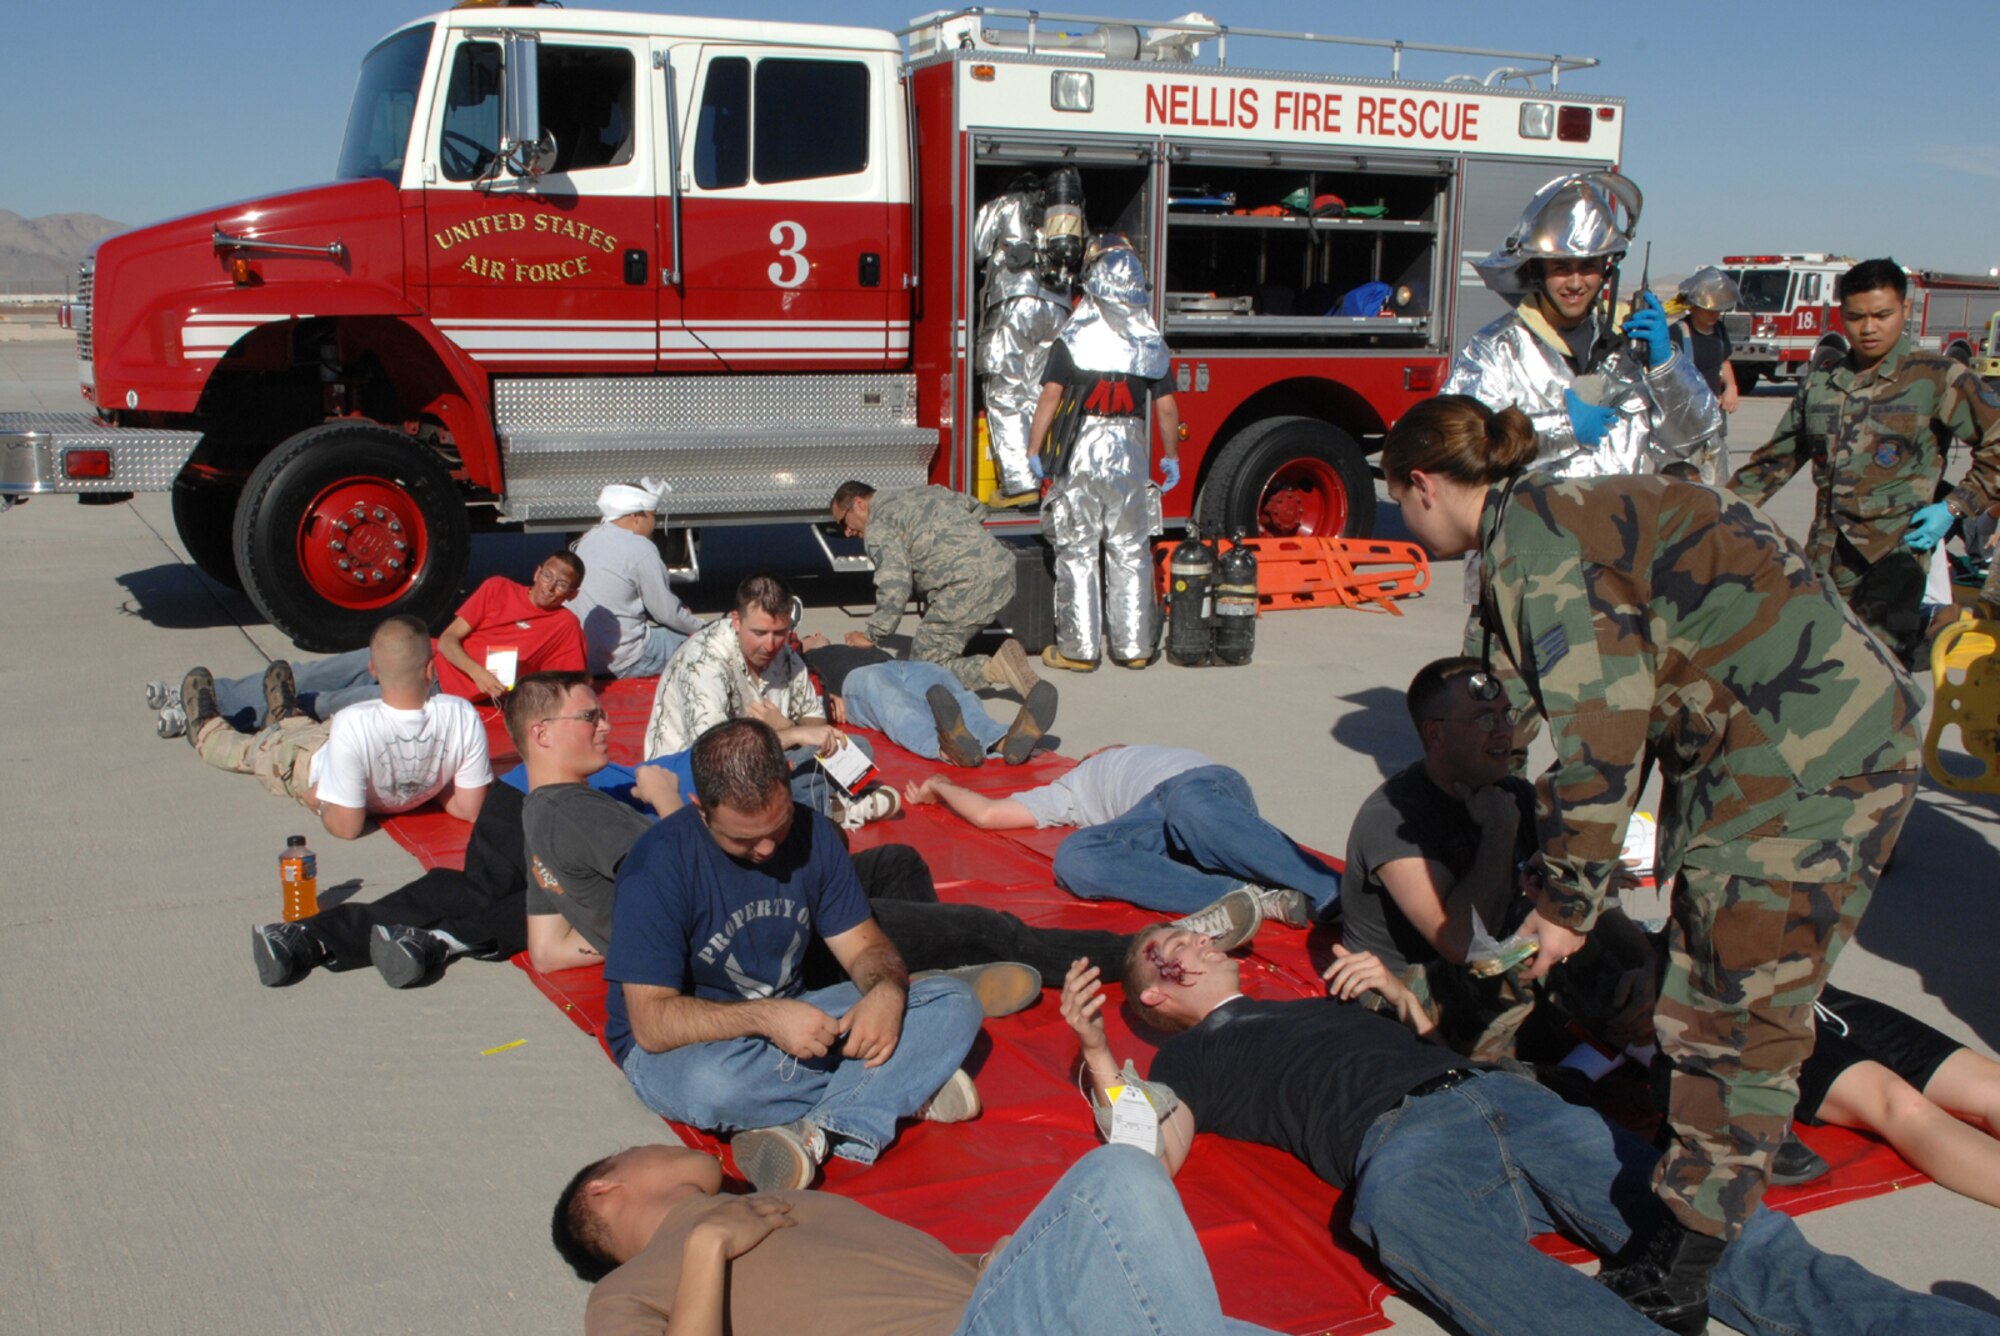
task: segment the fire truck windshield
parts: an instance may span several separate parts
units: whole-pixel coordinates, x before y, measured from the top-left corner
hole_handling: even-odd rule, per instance
[[[351,108],[336,171],[336,179],[380,178],[396,184],[401,179],[418,89],[432,37],[432,25],[424,24],[400,32],[380,43],[365,57]]]
[[[1742,273],[1739,285],[1739,308],[1753,312],[1780,312],[1784,310],[1791,273],[1789,269],[1747,269]]]

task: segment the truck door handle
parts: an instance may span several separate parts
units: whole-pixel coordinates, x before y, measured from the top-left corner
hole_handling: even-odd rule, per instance
[[[629,285],[648,285],[650,278],[648,256],[644,250],[636,249],[626,249],[623,254],[623,267],[624,281]]]
[[[881,256],[877,253],[869,252],[861,254],[859,262],[859,284],[864,287],[879,287],[882,280],[882,265]]]

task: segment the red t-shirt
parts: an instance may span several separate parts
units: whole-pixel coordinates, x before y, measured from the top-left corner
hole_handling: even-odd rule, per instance
[[[583,671],[586,667],[586,648],[581,624],[566,606],[544,611],[531,602],[529,588],[504,577],[495,576],[483,582],[456,614],[472,627],[464,642],[465,651],[475,663],[485,664],[490,650],[513,649],[518,656],[516,677],[535,671]],[[485,697],[466,675],[440,655],[436,659],[437,678],[442,692],[478,701]]]

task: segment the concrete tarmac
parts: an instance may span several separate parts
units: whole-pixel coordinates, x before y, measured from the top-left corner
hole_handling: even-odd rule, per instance
[[[588,1159],[665,1133],[595,1046],[509,966],[458,961],[436,985],[398,994],[368,970],[263,990],[250,963],[249,927],[277,916],[276,858],[286,836],[310,829],[302,811],[154,736],[141,685],[200,663],[229,675],[294,652],[241,597],[211,584],[185,561],[162,494],[103,509],[45,498],[0,517],[7,631],[0,657],[5,872],[0,874],[0,1105],[8,1129],[0,1176],[0,1331],[14,1333],[250,1331],[530,1333],[577,1329],[585,1294],[548,1245],[547,1214],[562,1183]],[[1417,755],[1400,692],[1422,662],[1456,650],[1463,614],[1455,562],[1397,616],[1344,611],[1282,613],[1260,620],[1256,661],[1243,669],[1064,675],[1057,735],[1071,754],[1121,739],[1195,746],[1251,776],[1267,814],[1305,842],[1338,853],[1352,812],[1377,782]],[[2000,1012],[1988,959],[2000,937],[2000,799],[1955,797],[1927,781],[1898,858],[1835,975],[1991,1052],[2000,1044]],[[2000,1212],[1931,1186],[1804,1216],[1807,1234],[1897,1280],[2000,1312]],[[0,339],[0,410],[73,411],[80,406],[66,339]],[[416,863],[378,832],[351,844],[315,837],[323,896],[382,894],[416,875]],[[807,579],[807,629],[842,634],[867,614],[865,583]],[[467,585],[496,571],[525,576],[552,538],[480,538]],[[1761,442],[1787,401],[1765,392],[1736,415],[1737,440]],[[689,600],[702,611],[719,609],[738,571],[705,550],[709,579]],[[1779,497],[1774,513],[1800,534],[1811,496],[1802,482]],[[1389,1309],[1399,1332],[1439,1331],[1425,1313],[1398,1300]],[[1380,534],[1399,536],[1396,514],[1384,502]]]

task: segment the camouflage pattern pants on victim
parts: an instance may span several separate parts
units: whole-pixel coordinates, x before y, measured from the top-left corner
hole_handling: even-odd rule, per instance
[[[1668,1142],[1654,1177],[1655,1189],[1682,1224],[1704,1234],[1735,1238],[1762,1198],[1771,1157],[1788,1134],[1796,1101],[1798,1069],[1814,1044],[1813,1002],[1866,905],[1915,797],[1916,773],[1900,769],[1836,781],[1821,793],[1803,796],[1791,812],[1723,845],[1690,848],[1676,874],[1655,1023],[1661,1050],[1672,1066],[1667,1105]]]
[[[239,732],[220,719],[206,721],[195,738],[195,751],[210,765],[237,773],[254,774],[269,792],[304,803],[312,789],[311,759],[328,741],[331,725],[298,714],[256,733]]]

